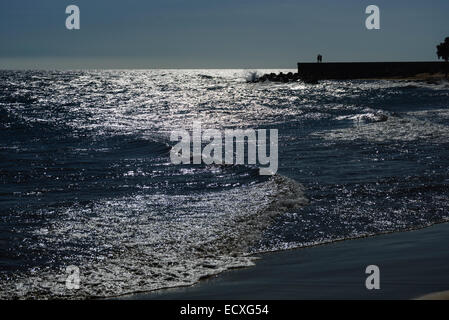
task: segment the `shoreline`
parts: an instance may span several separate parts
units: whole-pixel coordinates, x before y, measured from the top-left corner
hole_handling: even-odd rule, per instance
[[[445,243],[449,240],[449,222],[444,222],[424,228],[328,243],[315,246],[259,254],[255,266],[227,270],[217,275],[206,278],[191,286],[164,289],[143,293],[138,293],[112,298],[115,299],[163,299],[204,299],[208,300],[223,299],[418,299],[448,298],[446,294],[440,294],[449,289],[449,252],[447,252]],[[365,267],[372,264],[379,266],[381,275],[381,290],[367,290],[364,285],[366,278]]]

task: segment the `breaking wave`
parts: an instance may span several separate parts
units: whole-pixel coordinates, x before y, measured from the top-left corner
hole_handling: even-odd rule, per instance
[[[259,239],[263,231],[278,214],[297,209],[307,204],[303,186],[283,176],[275,176],[267,181],[231,189],[223,192],[206,194],[198,205],[207,207],[201,210],[179,214],[169,220],[151,213],[151,205],[166,205],[166,209],[174,205],[187,211],[191,204],[200,201],[195,196],[164,196],[164,202],[160,195],[140,196],[113,201],[98,202],[93,206],[72,208],[59,212],[59,219],[33,231],[33,242],[25,245],[52,248],[57,242],[59,247],[70,248],[70,243],[95,243],[84,249],[83,255],[90,251],[91,259],[80,259],[78,266],[82,285],[79,290],[67,290],[65,282],[67,278],[66,269],[36,268],[30,272],[18,273],[1,281],[0,299],[26,299],[107,297],[171,287],[190,285],[204,278],[229,269],[253,265],[255,257],[249,256],[249,247]],[[213,215],[204,213],[214,210]]]
[[[257,71],[247,71],[245,74],[244,79],[245,77],[246,82],[256,82],[259,78],[262,75]]]
[[[342,129],[337,129],[315,133],[314,136],[319,136],[331,141],[352,141],[358,139],[380,142],[393,141],[406,141],[425,140],[442,143],[449,140],[449,128],[446,124],[430,121],[426,118],[418,117],[433,112],[429,111],[423,111],[414,113],[404,114],[387,115],[381,114],[365,114],[339,117],[338,119],[350,119],[355,121],[356,125]],[[448,112],[444,110],[440,110],[440,116]]]
[[[0,197],[0,253],[2,257],[0,273],[0,298],[77,298],[106,297],[176,286],[190,285],[205,277],[233,268],[252,265],[255,260],[253,254],[429,225],[447,219],[448,190],[449,92],[446,81],[436,84],[396,81],[323,81],[313,87],[298,83],[256,86],[245,82],[259,76],[257,71],[233,70],[99,70],[93,71],[54,71],[0,72]],[[273,128],[279,130],[279,172],[286,176],[260,177],[256,168],[248,166],[171,165],[167,139],[173,129],[190,129],[191,124],[200,119],[204,127],[222,130],[237,128]],[[77,291],[65,290],[66,266],[79,266],[82,287]],[[262,74],[295,71],[291,70],[259,70]],[[308,205],[301,185],[293,180],[299,181],[307,187]]]

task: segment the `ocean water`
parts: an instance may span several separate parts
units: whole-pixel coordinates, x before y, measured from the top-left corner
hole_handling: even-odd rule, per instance
[[[258,253],[307,246],[339,240],[423,227],[449,220],[449,85],[447,81],[436,84],[382,81],[323,81],[316,85],[300,83],[247,83],[246,78],[254,76],[244,70],[93,70],[87,71],[0,71],[0,298],[80,298],[107,297],[162,288],[193,284],[202,278],[233,268],[253,265]],[[257,166],[173,165],[170,161],[170,131],[184,129],[191,130],[193,121],[201,121],[204,128],[228,128],[279,129],[279,171],[274,177],[260,176]],[[80,289],[66,289],[67,266],[76,266],[80,272]]]

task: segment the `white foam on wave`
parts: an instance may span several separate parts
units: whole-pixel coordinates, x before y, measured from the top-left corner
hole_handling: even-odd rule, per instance
[[[443,117],[449,111],[445,110],[435,110],[431,111],[423,111],[399,115],[378,116],[374,115],[367,118],[380,121],[366,121],[369,123],[363,123],[357,121],[356,125],[342,129],[336,129],[318,132],[312,135],[321,137],[328,140],[352,141],[358,139],[369,141],[381,142],[394,141],[401,141],[428,140],[436,142],[447,142],[449,138],[449,127],[441,123],[438,123],[429,119],[428,114],[437,112]],[[357,120],[367,116],[364,114],[362,115],[350,116],[349,119]]]
[[[377,112],[369,112],[361,114],[351,115],[340,116],[335,119],[340,120],[352,120],[356,122],[357,123],[363,122],[367,123],[374,122],[380,122],[387,121],[388,117],[387,115]]]
[[[274,176],[268,181],[199,196],[179,195],[175,196],[153,195],[97,203],[93,208],[73,208],[61,213],[61,217],[51,225],[35,231],[33,242],[36,246],[50,246],[67,242],[95,242],[97,246],[92,247],[91,259],[79,261],[81,287],[77,290],[67,290],[65,282],[67,278],[64,266],[61,270],[45,269],[36,269],[31,273],[15,274],[12,278],[0,280],[0,298],[11,298],[26,299],[107,297],[179,286],[191,285],[203,278],[214,275],[231,268],[251,266],[256,258],[249,255],[249,247],[260,238],[263,230],[271,224],[273,218],[282,213],[300,208],[308,203],[302,185],[283,176]],[[171,220],[151,213],[153,205],[176,207],[175,215]]]
[[[256,71],[246,71],[244,77],[247,83],[248,82],[256,82],[262,74],[260,72]]]

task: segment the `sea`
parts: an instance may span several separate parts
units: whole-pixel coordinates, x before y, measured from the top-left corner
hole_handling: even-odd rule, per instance
[[[263,252],[278,251],[425,227],[449,220],[449,85],[448,81],[428,82],[372,80],[358,81],[321,81],[317,84],[260,82],[249,81],[264,73],[295,70],[188,70],[0,71],[0,299],[83,299],[111,297],[166,288],[192,285],[203,279],[233,268],[252,267]],[[184,129],[190,132],[195,121],[200,121],[204,129],[278,129],[279,168],[275,176],[259,175],[259,165],[173,164],[170,159],[171,131]]]

